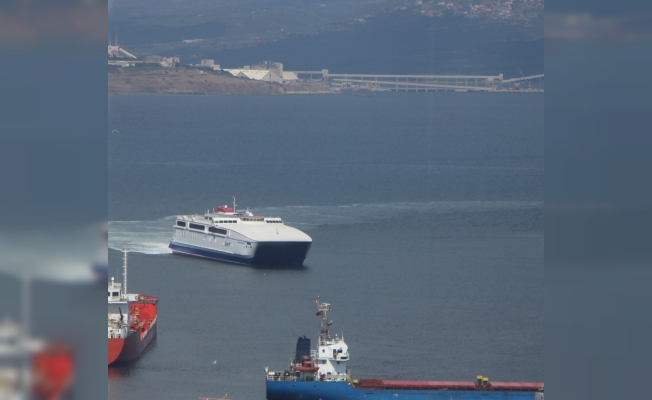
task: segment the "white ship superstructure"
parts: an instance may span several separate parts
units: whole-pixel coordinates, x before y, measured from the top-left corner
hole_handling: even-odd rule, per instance
[[[174,227],[174,235],[169,247],[175,253],[249,265],[253,264],[274,265],[302,265],[308,253],[312,240],[308,235],[297,229],[284,224],[283,220],[279,217],[257,216],[248,211],[241,213],[236,212],[234,201],[234,207],[222,206],[216,210],[209,210],[204,214],[177,216]]]
[[[330,310],[330,304],[326,303],[321,303],[317,299],[318,316],[320,316],[320,332],[317,350],[311,350],[311,358],[318,368],[315,376],[320,380],[325,380],[344,381],[348,379],[347,370],[347,363],[349,359],[348,347],[343,338],[336,334],[333,339],[330,335],[330,327],[333,322],[328,320],[328,313]]]
[[[320,318],[320,328],[317,349],[310,349],[310,339],[299,338],[295,359],[291,364],[291,371],[275,372],[267,370],[267,380],[319,381],[350,381],[350,375],[346,365],[349,360],[348,346],[342,337],[331,337],[330,330],[332,323],[328,318],[328,314],[331,308],[329,303],[321,303],[317,298],[317,314]]]

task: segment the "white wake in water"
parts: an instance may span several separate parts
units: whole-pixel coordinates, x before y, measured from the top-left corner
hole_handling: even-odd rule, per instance
[[[356,204],[346,205],[320,206],[296,206],[274,207],[251,209],[254,214],[268,216],[280,216],[286,224],[296,227],[302,230],[310,230],[323,225],[331,225],[354,224],[384,219],[389,219],[416,214],[443,214],[465,212],[480,212],[539,208],[543,208],[543,201],[440,201],[419,203],[413,202]]]
[[[176,216],[171,216],[152,221],[111,221],[108,226],[109,238],[108,237],[109,248],[116,250],[127,249],[134,252],[149,254],[161,254],[172,253],[168,247],[173,235],[173,227]]]
[[[255,208],[249,209],[253,214],[266,216],[281,217],[287,225],[292,226],[305,231],[309,231],[323,225],[340,225],[361,223],[383,219],[390,219],[412,214],[442,214],[464,212],[479,212],[539,208],[543,208],[543,201],[452,201],[451,202],[395,203],[358,204],[334,206],[294,206]],[[173,227],[176,216],[171,216],[152,221],[117,221],[109,222],[109,248],[116,250],[127,249],[131,251],[148,254],[161,254],[172,253],[168,247],[173,235]]]

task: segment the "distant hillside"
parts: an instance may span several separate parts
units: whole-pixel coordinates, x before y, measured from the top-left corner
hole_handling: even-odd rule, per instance
[[[109,9],[109,40],[113,41],[115,30],[118,29],[120,42],[136,51],[148,51],[148,45],[162,45],[175,47],[184,46],[183,40],[202,39],[221,48],[229,48],[247,46],[253,43],[285,38],[294,35],[301,35],[339,28],[365,16],[374,15],[384,11],[384,4],[392,4],[398,0],[276,0],[272,2],[256,0],[112,0]],[[202,44],[187,47],[202,46]]]
[[[228,50],[212,49],[197,49],[161,51],[161,55],[179,56],[185,63],[193,63],[202,58],[214,59],[216,63],[228,68],[257,63],[266,59],[282,62],[286,70],[320,70],[324,68],[334,73],[390,73],[394,74],[451,73],[505,74],[505,76],[520,76],[517,66],[528,75],[542,73],[544,68],[542,28],[541,36],[537,38],[530,29],[494,22],[482,22],[459,17],[437,18],[422,17],[407,13],[394,13],[345,30],[290,38],[246,48]]]
[[[543,73],[543,35],[542,0],[523,1],[481,0],[470,3],[465,0],[448,0],[444,3],[431,0],[277,0],[273,2],[257,0],[110,0],[109,37],[113,40],[114,29],[118,29],[120,42],[129,51],[141,57],[148,55],[177,56],[184,63],[196,63],[206,57],[225,67],[237,67],[269,60],[283,62],[287,70],[328,69],[333,72],[404,73],[461,73],[502,74],[519,77],[518,66],[527,74]],[[495,17],[507,13],[507,17]]]

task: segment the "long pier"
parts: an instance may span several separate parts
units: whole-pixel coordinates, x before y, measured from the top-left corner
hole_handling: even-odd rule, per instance
[[[331,86],[347,89],[394,91],[460,91],[465,92],[472,91],[479,92],[514,91],[543,92],[543,84],[544,74],[525,76],[519,78],[503,79],[503,74],[495,75],[418,75],[414,74],[406,75],[382,74],[330,74],[327,69],[320,71],[295,71],[298,75],[302,75],[311,80],[316,76],[320,77],[322,81],[326,82]]]

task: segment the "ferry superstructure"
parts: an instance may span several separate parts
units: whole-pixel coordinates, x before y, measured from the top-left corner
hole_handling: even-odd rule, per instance
[[[332,323],[328,318],[331,304],[317,302],[317,314],[320,318],[320,329],[317,350],[310,350],[310,339],[303,337],[298,340],[295,358],[291,363],[289,371],[270,371],[266,366],[266,400],[408,400],[544,400],[544,384],[540,382],[490,382],[488,378],[478,375],[476,381],[420,381],[365,379],[352,379],[347,366],[350,357],[347,345],[342,337],[330,337],[330,328]]]
[[[174,235],[169,247],[174,253],[211,259],[226,262],[249,265],[278,265],[299,266],[303,264],[312,243],[311,237],[299,230],[284,224],[280,217],[257,216],[247,210],[242,213],[236,212],[235,201],[233,207],[221,206],[216,210],[209,210],[203,215],[177,216],[174,227]]]

